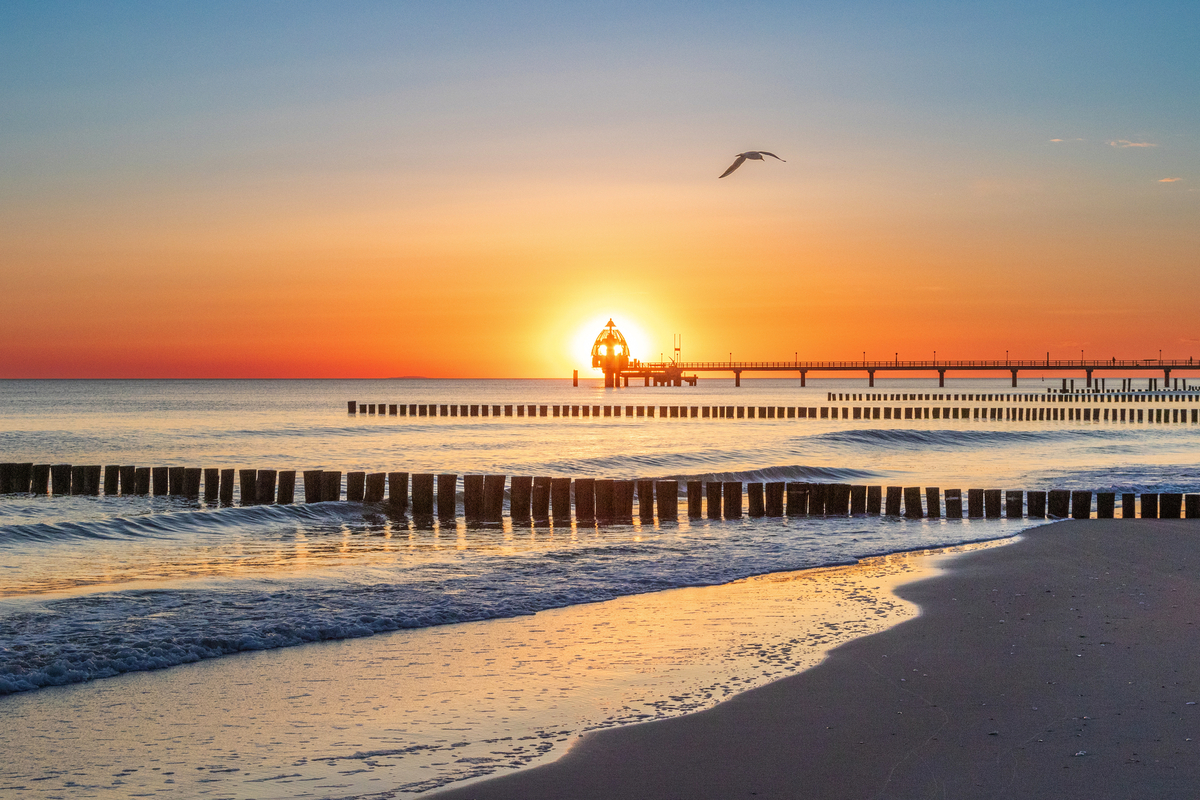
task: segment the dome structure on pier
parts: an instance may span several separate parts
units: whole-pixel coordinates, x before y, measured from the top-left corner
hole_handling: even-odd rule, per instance
[[[611,319],[597,337],[592,349],[592,368],[602,368],[606,374],[617,372],[626,368],[629,361],[629,347],[624,337]]]

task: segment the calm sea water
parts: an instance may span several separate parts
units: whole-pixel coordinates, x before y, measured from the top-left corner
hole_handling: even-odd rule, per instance
[[[462,519],[422,529],[375,506],[347,503],[219,508],[163,497],[9,497],[0,497],[0,695],[212,658],[232,653],[512,615],[679,586],[715,584],[751,575],[851,561],[857,557],[1006,536],[1021,528],[1020,521],[959,521],[927,526],[883,519],[686,520],[608,526],[504,524],[469,528]],[[0,461],[471,473],[721,480],[812,480],[962,487],[1194,490],[1200,483],[1200,426],[926,421],[417,418],[346,415],[345,402],[556,403],[822,405],[827,391],[862,390],[861,381],[817,381],[803,390],[792,380],[702,381],[698,387],[610,390],[560,381],[0,381]],[[1009,392],[1006,381],[963,380],[944,391]],[[930,381],[882,381],[880,391],[930,390]],[[1046,384],[1032,380],[1021,390],[1041,392]]]

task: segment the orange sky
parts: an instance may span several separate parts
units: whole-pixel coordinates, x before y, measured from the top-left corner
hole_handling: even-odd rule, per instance
[[[875,62],[866,48],[892,33],[883,21],[849,54],[855,26],[826,20],[825,35],[845,37],[794,55],[786,38],[766,27],[712,56],[703,49],[713,32],[695,30],[678,48],[682,65],[619,30],[598,43],[583,21],[563,34],[579,48],[529,54],[500,45],[503,29],[473,31],[498,60],[447,78],[386,54],[367,62],[335,48],[309,73],[289,53],[242,54],[237,69],[206,73],[203,62],[144,85],[125,71],[92,79],[84,62],[54,79],[21,81],[9,99],[33,121],[0,139],[0,154],[20,167],[0,185],[0,377],[568,377],[573,367],[591,375],[585,340],[609,317],[645,337],[635,357],[656,359],[680,332],[686,359],[773,359],[928,358],[1079,357],[1200,357],[1197,142],[1168,94],[1125,102],[1100,85],[1064,111],[1053,88],[971,59],[957,44],[923,57],[915,40]],[[766,146],[788,162],[750,163],[718,182],[734,153]],[[937,87],[938,77],[966,64],[992,95],[982,103],[969,85]],[[766,76],[771,93],[721,75],[731,62]],[[853,62],[863,71],[852,81],[840,72],[830,92],[826,67]],[[90,79],[116,110],[85,94]],[[613,51],[630,53],[637,70],[608,58]],[[209,81],[228,91],[190,99]],[[282,63],[301,71],[285,80],[271,70]],[[29,19],[11,35],[35,40]],[[1010,46],[998,38],[990,50],[1000,59]],[[431,59],[451,44],[425,43]],[[897,89],[894,70],[913,72]]]

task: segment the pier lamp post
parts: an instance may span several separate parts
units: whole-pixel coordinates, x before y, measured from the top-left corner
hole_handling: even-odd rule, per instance
[[[937,351],[935,350],[933,352],[934,360],[934,364],[936,367],[937,361]]]

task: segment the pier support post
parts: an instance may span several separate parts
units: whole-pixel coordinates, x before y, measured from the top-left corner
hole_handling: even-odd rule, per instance
[[[573,370],[573,386],[578,387],[578,369]]]
[[[1011,369],[1011,386],[1015,389],[1018,385],[1018,369]],[[1089,373],[1090,377],[1090,370]]]
[[[434,482],[436,477],[432,474],[423,473],[412,475],[412,499],[411,504],[413,516],[427,519],[432,517],[434,513]]]
[[[548,521],[550,517],[550,503],[551,479],[547,476],[535,476],[533,480],[531,497],[532,515],[533,520],[541,522]]]
[[[569,521],[571,517],[571,478],[551,478],[550,486],[552,515],[555,520],[562,521]]]
[[[723,504],[723,515],[725,519],[741,518],[742,514],[742,485],[740,481],[722,482]]]
[[[945,370],[938,370],[939,380],[939,388],[944,388],[945,384]]]
[[[706,513],[707,518],[712,519],[720,519],[722,514],[722,485],[720,482],[710,481],[705,485],[706,495],[706,502],[707,506]]]
[[[735,371],[735,387],[740,387],[740,379],[741,371]]]
[[[453,520],[457,515],[457,486],[458,478],[457,474],[444,474],[437,474],[436,482],[437,486],[436,505],[438,518],[444,520]]]
[[[806,387],[806,379],[807,371],[803,370],[800,372],[801,382],[801,386],[802,388]]]
[[[868,370],[869,383],[869,387],[873,388],[875,385],[875,370]]]

